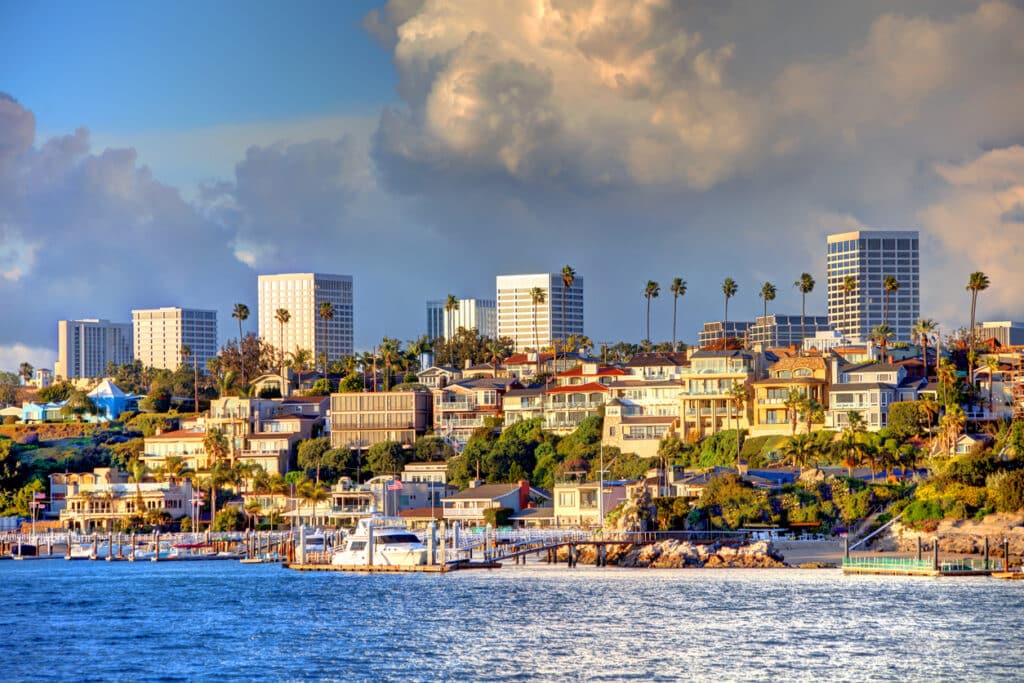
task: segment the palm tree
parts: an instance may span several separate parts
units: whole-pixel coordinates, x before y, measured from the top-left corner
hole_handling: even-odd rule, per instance
[[[990,280],[986,274],[979,271],[970,274],[968,283],[966,289],[971,292],[970,328],[969,333],[970,347],[969,351],[973,352],[976,345],[976,306],[978,294],[990,287]],[[974,358],[971,352],[968,356],[969,364],[969,368],[968,375],[972,384],[974,381],[973,371],[974,367]]]
[[[925,318],[919,318],[915,323],[912,329],[912,338],[922,345],[922,356],[924,367],[924,376],[927,381],[928,375],[928,345],[931,337],[939,327],[934,320]]]
[[[330,495],[327,489],[324,485],[315,483],[311,481],[307,480],[301,483],[298,489],[299,495],[306,501],[312,503],[313,509],[311,518],[314,524],[316,523],[316,512],[318,503],[322,502],[328,499]]]
[[[784,406],[787,410],[787,416],[789,417],[791,425],[791,435],[795,435],[796,431],[798,413],[802,404],[805,400],[804,393],[798,389],[794,388],[789,390],[786,398],[783,403]]]
[[[760,296],[763,300],[763,317],[767,319],[767,302],[775,300],[777,293],[776,287],[770,282],[765,282],[760,291]]]
[[[882,324],[873,329],[870,334],[871,340],[879,345],[881,353],[881,362],[886,362],[886,352],[888,343],[894,338],[895,334],[891,327],[886,324]]]
[[[546,299],[546,295],[545,290],[540,287],[532,287],[530,294],[531,300],[533,307],[533,321],[534,343],[535,350],[537,354],[537,375],[540,375],[540,351],[538,335],[537,314],[538,305],[545,303]]]
[[[576,276],[576,271],[568,264],[563,267],[561,274],[562,286],[561,311],[561,332],[562,330],[561,340],[564,345],[568,338],[565,311],[565,304],[568,291],[573,286]]]
[[[684,296],[687,292],[687,282],[676,276],[672,282],[670,288],[673,294],[673,314],[672,337],[672,348],[673,352],[677,351],[676,337],[677,301],[680,296]]]
[[[730,402],[735,410],[736,414],[737,464],[739,462],[741,441],[740,436],[740,428],[739,424],[741,415],[740,414],[746,404],[748,397],[747,387],[741,382],[735,380],[728,392]],[[729,413],[731,418],[732,411]]]
[[[245,503],[244,507],[246,515],[249,519],[249,524],[251,530],[255,526],[254,522],[260,515],[262,511],[262,507],[257,500],[252,500]]]
[[[141,484],[148,473],[148,469],[141,457],[135,457],[130,461],[129,466],[130,474],[128,479],[136,485],[136,513],[141,519],[144,514],[145,507],[141,489]]]
[[[167,457],[161,467],[159,472],[162,477],[166,477],[172,484],[187,477],[192,471],[184,457],[171,455]]]
[[[887,326],[889,323],[889,303],[891,294],[899,290],[900,284],[898,280],[893,275],[886,275],[883,280],[884,300],[884,322]]]
[[[284,325],[290,321],[290,314],[288,310],[283,308],[278,308],[275,312],[275,318],[279,324],[280,328],[280,347],[279,347],[281,362],[281,373],[283,376],[285,372],[284,367],[285,350],[284,352]]]
[[[240,346],[243,336],[242,324],[249,316],[250,312],[248,307],[243,303],[235,303],[231,316],[232,317],[238,320],[239,330],[239,342]]]
[[[940,421],[940,429],[946,445],[947,454],[950,454],[954,448],[961,431],[966,423],[966,416],[962,408],[958,404],[947,407],[947,412]]]
[[[796,467],[802,469],[806,467],[810,463],[815,451],[815,444],[812,438],[809,434],[792,435],[784,442],[781,453],[783,457],[783,462],[790,462]]]
[[[229,442],[221,430],[214,428],[207,431],[203,443],[203,447],[206,454],[210,473],[208,479],[211,501],[211,527],[215,520],[216,514],[216,490],[224,480],[224,469],[221,462],[229,453]]]
[[[26,384],[32,377],[34,370],[33,366],[27,362],[22,362],[19,367],[18,375],[23,379]]]
[[[385,366],[384,387],[385,392],[390,390],[390,380],[392,363],[401,355],[401,346],[399,341],[385,336],[379,348],[381,356]]]
[[[736,295],[738,289],[738,285],[731,277],[727,277],[723,282],[721,288],[725,297],[725,314],[723,324],[723,350],[728,348],[728,331],[727,327],[728,321],[728,305],[729,299]]]
[[[323,350],[322,354],[323,360],[323,370],[324,378],[327,378],[329,360],[327,339],[328,333],[327,327],[328,321],[333,320],[334,314],[334,305],[330,302],[324,301],[319,304],[318,311],[319,317],[323,323]]]
[[[452,343],[454,335],[453,323],[454,319],[452,315],[454,311],[459,310],[459,300],[452,294],[448,294],[444,308],[446,316],[446,342],[449,346],[449,361],[451,366],[455,366],[454,347]]]
[[[801,334],[802,339],[806,338],[805,322],[806,312],[806,295],[812,292],[816,284],[811,274],[804,272],[794,284],[800,291],[802,296]]]
[[[851,275],[848,275],[844,277],[841,287],[841,290],[844,295],[844,325],[849,322],[849,297],[857,288],[857,281],[855,276]]]
[[[298,378],[298,386],[301,391],[303,373],[310,367],[310,363],[313,359],[313,355],[311,351],[307,349],[297,349],[288,355],[290,359],[290,369],[296,373]]]
[[[650,329],[650,303],[652,298],[657,298],[660,293],[660,287],[658,283],[650,279],[646,284],[644,291],[644,295],[647,301],[646,310],[646,339],[651,340]]]

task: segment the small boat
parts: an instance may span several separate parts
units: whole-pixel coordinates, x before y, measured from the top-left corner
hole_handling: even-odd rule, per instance
[[[416,535],[408,531],[400,518],[373,516],[360,520],[354,531],[346,536],[343,547],[332,554],[330,564],[338,566],[364,566],[371,564],[368,560],[369,545],[372,531],[373,550],[372,564],[378,566],[417,566],[427,564],[427,547]]]

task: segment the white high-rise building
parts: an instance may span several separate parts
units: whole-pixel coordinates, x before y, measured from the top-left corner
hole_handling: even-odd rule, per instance
[[[877,231],[862,230],[828,235],[827,240],[827,280],[828,314],[830,326],[855,341],[866,341],[872,330],[886,321],[884,280],[888,276],[893,276],[899,283],[898,290],[889,294],[888,311],[888,324],[893,329],[896,341],[910,341],[913,324],[920,316],[920,288],[919,233],[915,231]],[[855,289],[848,293],[844,290],[844,282],[849,275],[855,280]]]
[[[191,367],[193,363],[205,371],[206,362],[217,355],[217,311],[171,307],[132,310],[134,357],[142,362],[143,366],[175,370],[184,361],[181,347],[188,347],[191,355],[187,362]]]
[[[133,361],[132,327],[130,323],[115,323],[102,319],[58,320],[58,358],[54,367],[54,377],[61,379],[93,378],[104,375],[108,361],[120,365]]]
[[[550,346],[553,339],[564,341],[569,335],[584,335],[584,277],[577,276],[571,288],[565,292],[565,320],[562,319],[563,288],[561,274],[531,274],[527,275],[504,275],[496,277],[497,297],[497,337],[508,337],[515,341],[517,352],[529,348]],[[544,292],[544,303],[536,305],[536,330],[534,326],[534,306],[531,293],[535,287]]]
[[[430,339],[442,337],[447,339],[450,334],[455,334],[460,327],[468,330],[475,329],[482,336],[495,338],[497,331],[497,321],[496,304],[494,300],[486,299],[467,298],[458,300],[458,308],[450,312],[445,310],[447,300],[433,300],[427,302],[427,334]]]
[[[288,353],[303,349],[313,352],[315,361],[320,362],[321,354],[326,352],[331,361],[352,354],[354,349],[353,296],[353,280],[351,276],[314,273],[259,275],[258,280],[258,335],[266,342]],[[320,305],[326,302],[333,305],[333,318],[326,320],[320,317]],[[278,322],[276,313],[280,308],[289,312],[289,321],[283,325]]]

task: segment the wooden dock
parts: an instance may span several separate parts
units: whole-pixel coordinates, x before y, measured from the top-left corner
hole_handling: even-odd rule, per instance
[[[335,565],[327,563],[282,563],[284,568],[302,572],[337,572],[360,573],[447,573],[452,571],[472,569],[495,569],[501,567],[501,563],[493,562],[480,562],[460,561],[445,564],[423,565]]]
[[[1003,564],[1000,560],[990,559],[983,560],[971,559],[961,559],[938,561],[911,558],[889,557],[862,557],[858,558],[844,558],[842,566],[843,574],[946,577],[988,576],[1003,570]]]

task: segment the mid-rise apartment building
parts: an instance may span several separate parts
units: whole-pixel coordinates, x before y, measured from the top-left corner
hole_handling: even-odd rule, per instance
[[[1008,321],[994,321],[992,322],[982,322],[977,325],[977,338],[982,341],[993,339],[1001,346],[1013,346],[1024,345],[1024,323]]]
[[[918,231],[875,231],[861,230],[829,235],[827,239],[827,286],[828,316],[831,326],[850,338],[863,342],[869,337],[872,330],[886,321],[886,293],[884,285],[887,276],[894,276],[900,287],[888,294],[888,324],[893,330],[897,341],[910,341],[913,324],[920,317],[919,236]],[[854,286],[852,290],[844,288],[848,277]]]
[[[133,360],[132,327],[130,323],[114,323],[104,319],[58,320],[58,358],[54,367],[54,374],[57,379],[73,379],[98,377],[104,373],[109,361],[117,365],[129,363]]]
[[[171,307],[132,310],[134,357],[142,362],[143,366],[173,370],[186,360],[182,351],[183,347],[187,347],[189,352],[188,365],[197,364],[199,368],[205,369],[206,362],[217,355],[217,311]]]
[[[364,450],[376,443],[384,441],[394,441],[409,447],[432,426],[432,394],[425,391],[394,391],[388,392],[354,393],[331,394],[331,444],[333,448],[344,448]]]
[[[427,302],[427,335],[429,339],[446,338],[456,333],[461,328],[468,330],[476,329],[480,335],[492,338],[497,337],[497,310],[495,301],[491,299],[464,298],[458,300],[458,307],[450,311],[446,310],[446,300],[433,300]]]
[[[560,274],[499,275],[496,280],[497,294],[497,336],[510,338],[515,342],[517,351],[549,347],[553,340],[565,341],[570,335],[584,335],[584,279],[580,276],[576,277],[571,288],[564,289]],[[534,304],[532,293],[535,288],[543,292],[543,302]],[[563,297],[564,301],[564,320],[563,315]]]
[[[723,336],[745,342],[750,328],[754,326],[754,322],[746,321],[730,321],[715,321],[705,322],[702,329],[698,333],[698,346],[703,348],[721,340]]]
[[[830,330],[828,316],[800,315],[788,315],[773,314],[766,316],[758,316],[755,323],[748,329],[749,344],[761,344],[765,347],[779,348],[793,346],[802,347],[804,338],[812,338],[819,334]]]
[[[353,280],[351,276],[316,273],[266,274],[258,277],[258,329],[260,338],[286,353],[292,353],[299,349],[310,350],[318,362],[325,352],[331,360],[352,354],[354,349]],[[325,302],[333,305],[333,315],[329,320],[320,316],[320,308]],[[288,312],[288,322],[281,324],[277,318],[277,312],[280,308]]]

